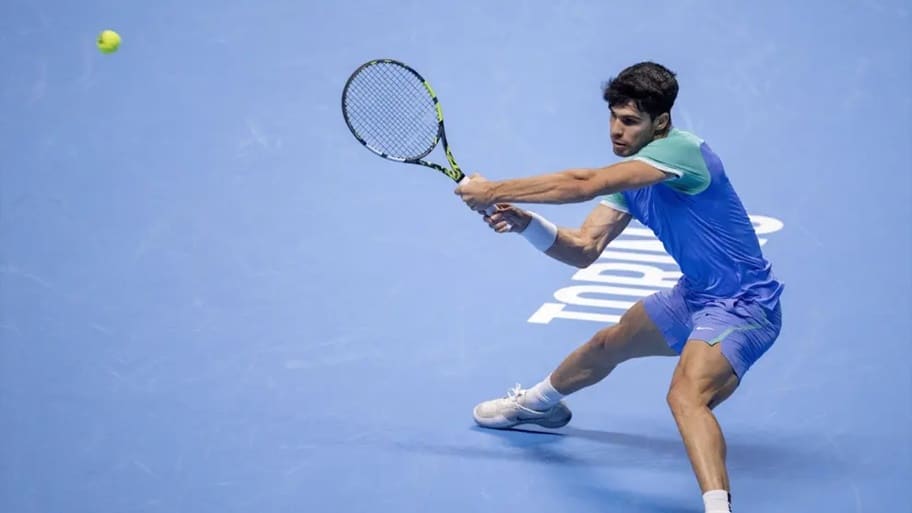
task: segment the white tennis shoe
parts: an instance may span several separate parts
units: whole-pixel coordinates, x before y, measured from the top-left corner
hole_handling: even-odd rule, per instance
[[[506,397],[491,400],[480,403],[473,410],[473,418],[479,426],[497,429],[504,429],[523,424],[535,424],[547,428],[557,428],[565,426],[571,419],[572,414],[568,407],[561,401],[549,409],[544,411],[533,410],[522,405],[521,400],[526,391],[518,383],[513,389],[509,390]]]

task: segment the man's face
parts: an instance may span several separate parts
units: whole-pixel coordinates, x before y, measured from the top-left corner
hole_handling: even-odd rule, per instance
[[[625,157],[635,154],[644,146],[656,138],[657,134],[662,132],[667,125],[668,118],[667,114],[661,114],[654,121],[649,114],[641,111],[637,108],[635,103],[631,101],[624,105],[611,107],[610,130],[613,152],[618,156]]]

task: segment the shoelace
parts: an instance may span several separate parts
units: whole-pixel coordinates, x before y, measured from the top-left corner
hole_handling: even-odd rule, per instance
[[[525,392],[519,383],[516,383],[513,388],[508,391],[507,398],[515,402],[519,402],[519,399],[523,396]]]

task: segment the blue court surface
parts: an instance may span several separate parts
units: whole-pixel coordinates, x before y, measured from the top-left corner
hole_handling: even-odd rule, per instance
[[[727,436],[735,512],[912,512],[912,368],[909,363],[912,218],[912,6],[901,0],[831,2],[589,1],[159,1],[151,2],[5,0],[0,7],[0,466],[0,513],[253,512],[547,512],[702,513],[702,500],[664,397],[676,359],[643,359],[623,365],[605,381],[568,398],[575,419],[560,431],[476,429],[470,410],[479,401],[504,395],[516,382],[532,386],[596,330],[614,322],[630,303],[674,281],[676,267],[642,226],[631,226],[589,270],[568,267],[540,254],[519,236],[495,234],[453,194],[453,182],[429,169],[381,160],[356,143],[343,122],[339,99],[346,78],[360,63],[378,57],[401,58],[425,74],[440,96],[452,148],[463,167],[496,179],[613,163],[601,84],[629,64],[654,59],[676,71],[682,88],[672,117],[677,127],[698,133],[719,153],[755,224],[766,255],[785,284],[783,333],[730,400],[715,410]],[[579,225],[593,203],[535,208],[561,225]],[[103,56],[94,46],[96,34],[108,27],[124,36],[119,52]]]

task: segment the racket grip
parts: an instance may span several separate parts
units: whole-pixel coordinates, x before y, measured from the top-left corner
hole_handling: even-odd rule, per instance
[[[484,211],[485,215],[489,216],[496,212],[496,206],[492,205]],[[458,183],[458,185],[463,185],[469,183],[472,179],[466,174]],[[508,222],[507,229],[512,230],[512,226]]]

